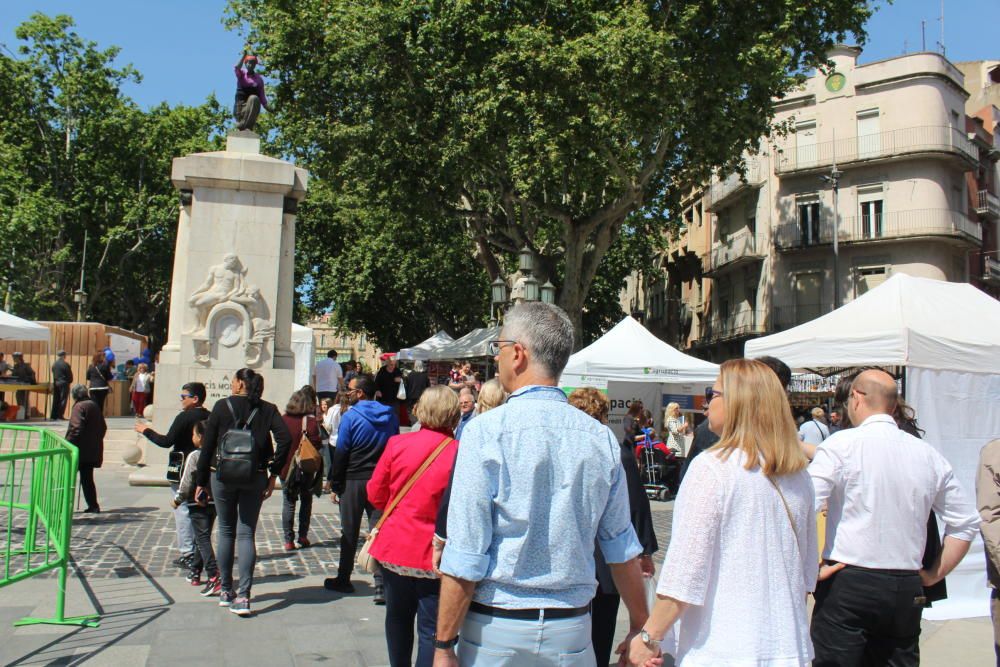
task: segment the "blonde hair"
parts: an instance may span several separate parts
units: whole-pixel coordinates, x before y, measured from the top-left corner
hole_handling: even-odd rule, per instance
[[[568,397],[569,404],[584,412],[602,423],[607,423],[610,405],[607,397],[597,389],[592,387],[582,387],[574,390]]]
[[[675,411],[679,412],[680,407],[679,403],[675,402],[671,402],[666,405],[664,413],[666,419],[668,417],[673,417]]]
[[[477,412],[480,414],[500,406],[505,403],[509,395],[497,378],[493,378],[482,385],[477,403]]]
[[[745,469],[750,470],[759,465],[766,476],[780,476],[798,472],[806,468],[808,461],[800,448],[797,432],[785,391],[775,373],[767,366],[759,361],[746,359],[732,359],[721,364],[719,380],[726,416],[719,442],[710,449],[720,451],[725,460],[737,449],[746,455]]]
[[[825,411],[820,407],[814,407],[811,411],[811,416],[816,419],[822,419],[826,417]]]
[[[459,422],[460,412],[458,398],[454,391],[443,385],[436,385],[425,389],[413,410],[420,422],[422,429],[442,431],[453,431]]]

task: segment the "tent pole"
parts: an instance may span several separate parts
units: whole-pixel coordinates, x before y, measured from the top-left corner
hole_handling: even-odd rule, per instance
[[[901,396],[904,401],[906,400],[907,388],[907,367],[903,365],[901,376]]]

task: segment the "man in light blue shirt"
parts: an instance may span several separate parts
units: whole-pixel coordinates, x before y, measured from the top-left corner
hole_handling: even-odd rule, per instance
[[[434,665],[595,665],[588,608],[596,588],[593,545],[596,537],[630,615],[631,636],[639,631],[648,616],[639,562],[642,549],[631,524],[628,497],[618,442],[610,429],[570,405],[556,384],[573,348],[573,327],[563,310],[545,303],[524,303],[508,311],[499,340],[490,343],[497,360],[499,380],[511,395],[505,405],[478,416],[465,427],[454,472],[448,518],[448,538],[441,561],[442,579]]]

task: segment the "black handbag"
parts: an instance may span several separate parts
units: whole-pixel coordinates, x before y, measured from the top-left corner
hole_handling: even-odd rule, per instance
[[[185,452],[175,451],[171,450],[168,455],[168,461],[166,471],[166,479],[171,483],[179,484],[180,482],[186,457]]]

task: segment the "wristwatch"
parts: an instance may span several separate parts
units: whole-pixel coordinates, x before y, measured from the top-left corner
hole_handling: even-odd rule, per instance
[[[661,645],[662,640],[655,639],[650,636],[646,629],[643,628],[640,632],[640,637],[644,644],[651,648],[657,648]]]
[[[455,637],[449,640],[440,640],[435,636],[433,643],[434,648],[437,649],[447,650],[452,648],[458,644],[459,638],[457,635]]]

